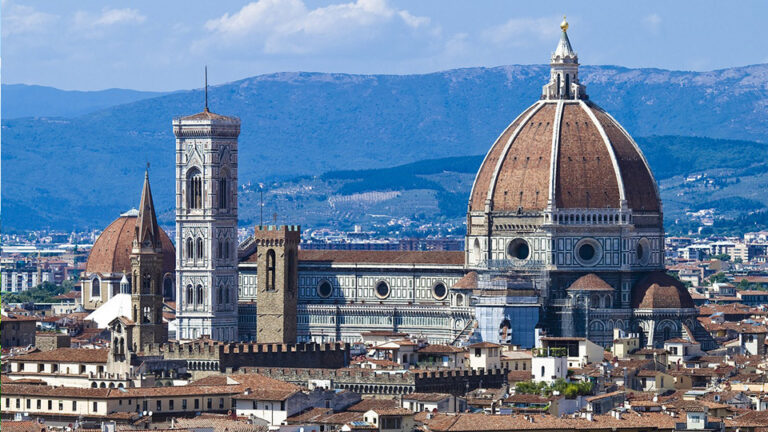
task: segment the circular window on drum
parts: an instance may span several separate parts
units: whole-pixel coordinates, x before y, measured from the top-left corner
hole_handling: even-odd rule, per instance
[[[529,245],[527,241],[521,238],[516,238],[509,243],[507,247],[507,253],[510,258],[518,260],[525,260],[529,258],[530,254],[530,249]]]
[[[439,300],[443,300],[447,297],[448,291],[448,290],[445,284],[441,281],[442,282],[437,282],[432,288],[432,294],[435,299]]]
[[[636,251],[636,260],[639,265],[645,265],[649,263],[650,257],[650,242],[645,238],[641,238],[637,243],[635,253]]]
[[[383,299],[387,298],[390,294],[390,288],[386,281],[381,281],[379,282],[378,282],[375,288],[375,292],[377,297],[381,299]]]
[[[579,240],[574,249],[574,253],[577,261],[584,266],[594,266],[599,262],[602,255],[602,248],[599,242],[590,238]]]
[[[321,297],[326,298],[330,297],[333,291],[333,288],[331,283],[327,280],[323,280],[318,284],[317,289],[317,294]]]

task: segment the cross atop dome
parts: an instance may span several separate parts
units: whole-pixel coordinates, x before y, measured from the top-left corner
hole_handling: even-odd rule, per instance
[[[578,80],[578,66],[579,66],[577,53],[573,49],[567,34],[568,25],[565,15],[560,25],[562,32],[556,49],[552,54],[550,63],[551,71],[550,82],[543,87],[542,95],[542,99],[569,99],[574,100],[583,99],[587,99],[585,88]]]

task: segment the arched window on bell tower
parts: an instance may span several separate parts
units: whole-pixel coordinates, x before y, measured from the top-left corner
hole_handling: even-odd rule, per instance
[[[266,291],[275,291],[275,285],[276,277],[275,279],[276,267],[276,255],[274,249],[269,249],[267,253],[266,264],[267,269],[266,278]]]
[[[198,209],[202,208],[202,176],[200,171],[196,168],[192,168],[188,173],[187,178],[187,204],[189,209]]]
[[[196,244],[196,248],[197,258],[200,259],[204,258],[204,253],[203,242],[202,238],[197,238]]]
[[[143,275],[141,294],[151,294],[151,275],[148,273]]]
[[[229,195],[228,186],[228,172],[224,169],[220,174],[221,177],[219,181],[218,200],[218,209],[226,209],[228,205],[228,199]]]

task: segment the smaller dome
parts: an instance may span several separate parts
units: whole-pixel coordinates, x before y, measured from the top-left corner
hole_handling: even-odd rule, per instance
[[[572,283],[567,289],[567,291],[614,291],[614,288],[594,273],[589,273],[589,274],[582,276]]]
[[[662,271],[657,271],[649,274],[635,285],[632,292],[632,307],[636,309],[678,309],[695,308],[694,303],[689,293],[683,284],[675,278]]]
[[[86,265],[86,273],[122,273],[131,269],[130,255],[132,248],[137,216],[124,214],[109,225],[97,238],[90,252]],[[175,273],[175,247],[165,232],[160,228],[160,235],[163,252],[163,273]]]

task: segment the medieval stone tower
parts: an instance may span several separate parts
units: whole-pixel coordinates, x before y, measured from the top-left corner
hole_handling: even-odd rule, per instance
[[[207,109],[207,97],[204,112],[172,120],[176,141],[176,233],[177,311],[179,339],[194,339],[206,335],[216,340],[233,341],[238,339],[237,234],[237,154],[240,119],[214,114]]]
[[[147,172],[145,177],[138,216],[136,222],[132,250],[130,255],[132,284],[131,296],[132,318],[135,325],[132,338],[134,346],[141,348],[147,344],[168,342],[168,330],[162,319],[163,299],[162,293],[163,279],[163,247],[158,226]]]
[[[300,226],[256,226],[254,236],[257,258],[258,291],[256,296],[257,310],[257,343],[296,343],[297,313],[298,261],[298,248],[300,241]]]

